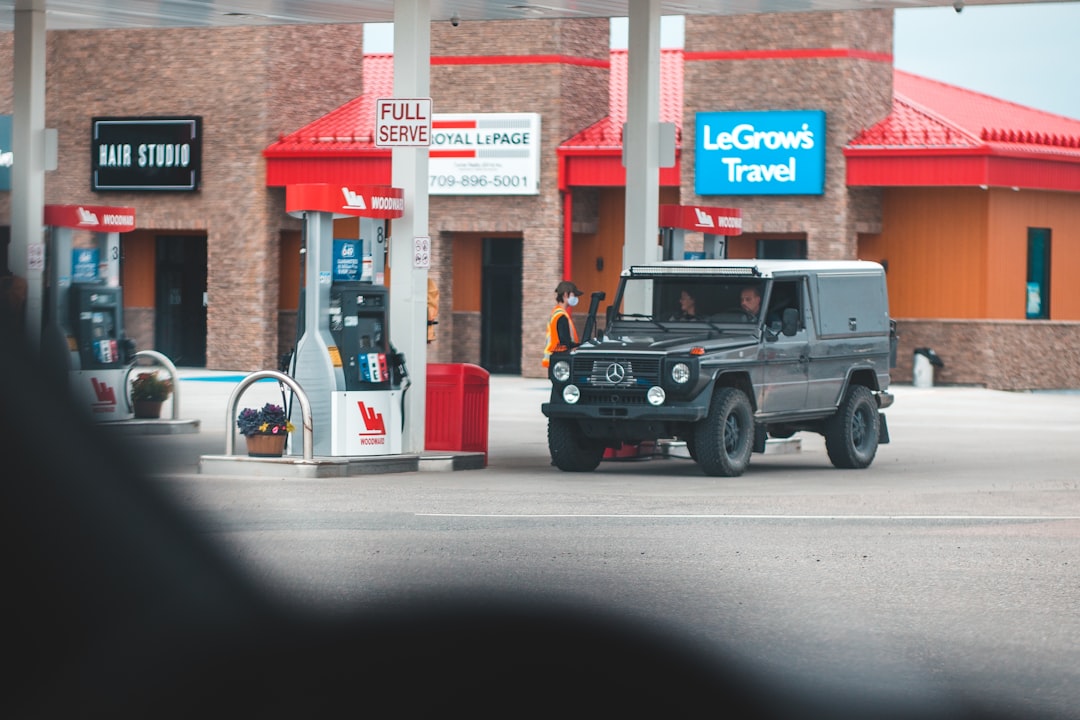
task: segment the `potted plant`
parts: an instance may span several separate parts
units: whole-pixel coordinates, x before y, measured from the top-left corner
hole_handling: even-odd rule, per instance
[[[162,377],[155,371],[146,371],[138,374],[131,384],[131,397],[135,418],[160,418],[162,403],[171,396],[173,389],[173,383],[170,378]]]
[[[244,408],[238,415],[237,426],[246,439],[249,456],[260,457],[278,457],[282,455],[288,434],[295,428],[288,420],[282,406],[267,402],[262,408]]]

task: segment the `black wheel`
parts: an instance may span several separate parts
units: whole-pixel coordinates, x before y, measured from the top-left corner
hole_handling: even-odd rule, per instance
[[[846,469],[859,469],[868,467],[874,459],[878,445],[880,422],[878,411],[871,391],[865,386],[855,385],[850,387],[835,416],[828,421],[825,430],[826,449],[830,460],[835,467]]]
[[[724,387],[715,391],[708,416],[697,424],[694,435],[695,459],[707,475],[733,477],[741,475],[748,466],[753,448],[754,428],[751,405],[745,394],[736,388]]]
[[[557,418],[548,418],[548,439],[549,451],[553,464],[561,470],[568,472],[590,472],[596,469],[602,459],[605,448],[602,444],[583,437],[574,422]]]

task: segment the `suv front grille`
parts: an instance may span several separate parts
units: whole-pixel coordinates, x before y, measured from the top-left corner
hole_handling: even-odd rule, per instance
[[[588,389],[596,390],[629,389],[639,388],[643,391],[653,385],[660,384],[660,359],[656,357],[622,356],[599,357],[574,357],[572,372],[572,376],[584,392]]]

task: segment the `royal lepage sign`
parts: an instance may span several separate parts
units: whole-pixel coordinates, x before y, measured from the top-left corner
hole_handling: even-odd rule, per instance
[[[431,98],[378,98],[376,104],[375,145],[381,147],[429,146],[431,142]]]

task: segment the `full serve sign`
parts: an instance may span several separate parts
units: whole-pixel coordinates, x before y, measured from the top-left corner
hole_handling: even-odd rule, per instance
[[[376,104],[375,145],[379,147],[414,147],[429,146],[431,142],[431,111],[432,103],[430,98],[378,98]]]

